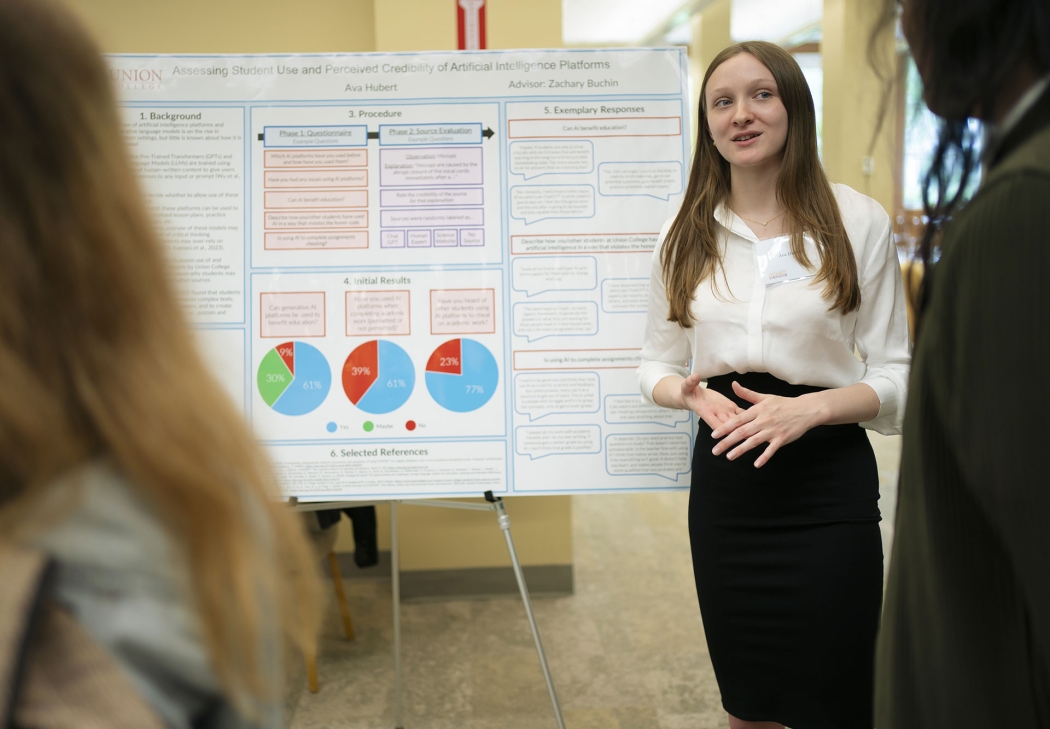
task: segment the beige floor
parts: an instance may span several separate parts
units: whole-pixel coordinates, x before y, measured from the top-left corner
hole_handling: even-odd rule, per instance
[[[535,610],[568,729],[704,729],[727,726],[707,652],[693,585],[686,524],[687,493],[577,497],[574,504],[576,594],[571,597],[535,601]],[[408,604],[403,609],[405,729],[555,729],[555,723],[521,602],[514,599]],[[329,613],[319,660],[320,693],[303,693],[291,722],[293,729],[394,729],[390,582],[348,582],[348,596],[358,635],[354,642],[343,640],[334,607]],[[899,439],[876,436],[872,438],[878,456],[883,493],[884,539],[888,546],[892,531]]]

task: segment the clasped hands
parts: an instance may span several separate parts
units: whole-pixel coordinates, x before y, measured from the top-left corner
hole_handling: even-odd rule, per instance
[[[733,460],[764,442],[769,444],[755,462],[756,469],[768,462],[779,448],[796,440],[818,423],[818,414],[806,395],[798,397],[783,397],[755,392],[733,382],[734,393],[753,405],[745,411],[724,395],[700,386],[700,375],[692,374],[682,381],[682,399],[684,406],[696,413],[712,430],[712,438],[719,440],[712,451],[716,456],[725,453],[728,460]]]

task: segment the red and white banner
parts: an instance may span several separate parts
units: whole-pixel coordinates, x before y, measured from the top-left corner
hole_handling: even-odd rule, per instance
[[[478,50],[486,48],[485,0],[456,0],[457,6],[458,28],[458,50]]]

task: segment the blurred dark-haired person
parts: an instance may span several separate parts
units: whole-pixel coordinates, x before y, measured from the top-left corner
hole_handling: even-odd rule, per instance
[[[0,719],[5,727],[108,727],[188,729],[281,728],[283,639],[310,650],[318,617],[309,608],[317,591],[313,558],[294,514],[277,502],[274,478],[247,425],[202,363],[172,287],[161,241],[156,234],[122,135],[122,122],[105,62],[92,40],[67,10],[52,0],[0,0]]]
[[[901,21],[924,84],[926,104],[944,123],[926,185],[931,223],[921,249],[927,275],[918,295],[919,320],[904,435],[896,531],[878,652],[876,721],[880,729],[1050,727],[1050,470],[1045,456],[1050,448],[1050,78],[1050,1],[1037,0],[903,0]],[[980,188],[961,206],[967,179],[978,166],[978,139],[966,122],[976,117],[990,129],[984,145]]]
[[[652,262],[648,319],[638,373],[642,395],[665,407],[690,410],[699,416],[689,506],[689,528],[696,588],[712,664],[732,729],[872,729],[874,649],[882,595],[883,555],[879,524],[879,480],[874,454],[864,428],[897,434],[901,423],[910,355],[904,295],[888,214],[874,200],[826,179],[817,153],[815,111],[808,85],[794,57],[773,43],[747,42],[725,48],[710,64],[701,88],[695,156],[683,205],[675,218],[665,225]]]

